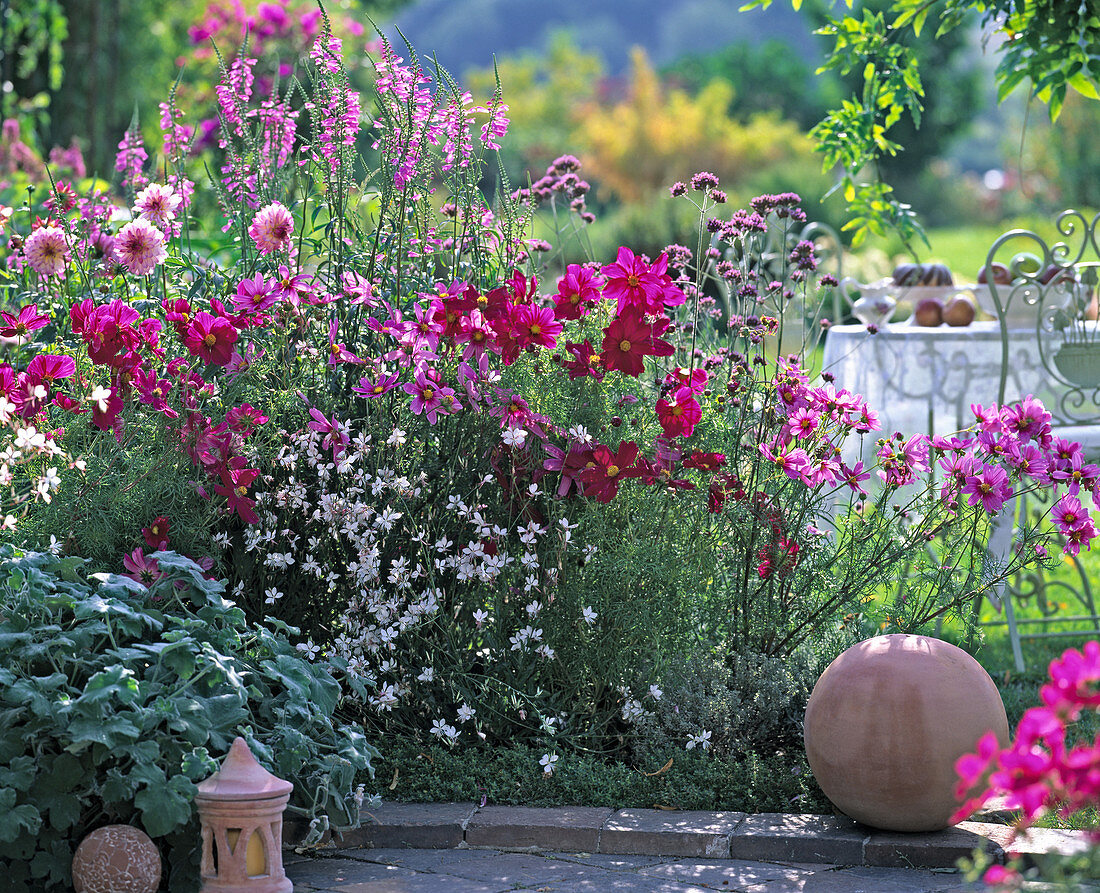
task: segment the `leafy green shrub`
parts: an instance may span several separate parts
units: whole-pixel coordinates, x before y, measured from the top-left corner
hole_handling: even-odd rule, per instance
[[[636,721],[634,751],[639,765],[657,765],[662,756],[698,746],[700,750],[713,748],[716,755],[723,757],[748,752],[762,754],[801,749],[801,726],[806,703],[821,668],[820,662],[803,649],[783,658],[748,652],[727,654],[699,650],[671,666],[664,675],[660,699]],[[704,731],[711,735],[699,740]]]
[[[636,767],[584,753],[563,753],[551,775],[539,770],[541,749],[517,745],[495,747],[475,746],[460,750],[434,744],[427,746],[412,737],[388,738],[385,753],[376,763],[379,778],[394,779],[386,797],[415,802],[479,802],[483,796],[486,803],[545,806],[566,804],[627,808],[674,807],[680,809],[731,810],[735,811],[828,813],[831,808],[809,772],[802,749],[767,754],[743,753],[724,756],[697,751],[685,752],[682,746],[650,764]]]
[[[0,564],[0,806],[8,816],[0,825],[0,862],[14,891],[60,890],[69,883],[73,849],[88,832],[107,823],[131,823],[142,827],[166,854],[172,891],[197,890],[198,830],[191,804],[197,782],[209,776],[236,735],[243,735],[261,764],[295,785],[291,809],[340,826],[358,822],[357,775],[370,772],[375,752],[360,733],[333,722],[341,691],[331,664],[307,661],[286,639],[287,626],[247,626],[241,610],[221,598],[223,584],[205,579],[196,564],[173,553],[156,553],[165,576],[148,588],[116,575],[82,576],[83,559],[4,550]]]

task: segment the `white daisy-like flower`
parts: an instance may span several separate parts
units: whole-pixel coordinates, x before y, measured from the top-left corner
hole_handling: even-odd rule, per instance
[[[590,625],[596,622],[598,615],[590,606],[585,606],[582,611],[582,617],[585,622]]]
[[[710,730],[703,730],[700,734],[691,736],[685,746],[685,750],[691,750],[698,746],[703,750],[707,750],[711,745],[711,738],[712,734]]]
[[[297,650],[303,652],[311,661],[316,659],[320,651],[320,647],[310,640],[304,643],[299,643],[295,646]]]
[[[552,775],[556,766],[556,764],[559,758],[557,754],[551,754],[547,753],[542,756],[539,762],[543,769],[544,775]]]
[[[468,721],[476,714],[476,710],[464,702],[458,709],[457,714],[457,720],[460,724]]]

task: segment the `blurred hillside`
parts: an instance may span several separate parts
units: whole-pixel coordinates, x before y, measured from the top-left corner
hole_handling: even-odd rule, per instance
[[[546,51],[555,32],[567,31],[579,49],[599,52],[610,75],[622,74],[629,67],[631,47],[640,46],[658,68],[684,55],[704,53],[738,42],[777,38],[786,42],[799,57],[815,60],[822,56],[820,41],[812,33],[812,26],[787,3],[774,3],[770,9],[738,12],[739,0],[556,0],[553,4],[534,0],[420,0],[403,7],[392,23],[381,30],[398,42],[397,28],[421,52],[434,53],[441,65],[456,75],[491,64],[493,56],[513,55],[522,50]]]

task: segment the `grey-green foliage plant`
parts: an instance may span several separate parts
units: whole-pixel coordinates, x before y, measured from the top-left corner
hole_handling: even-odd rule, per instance
[[[804,648],[782,658],[746,651],[725,654],[716,650],[699,648],[667,667],[661,679],[661,698],[636,722],[634,752],[637,765],[653,768],[685,749],[702,729],[711,733],[705,745],[721,758],[749,753],[762,754],[800,750],[802,721],[811,689],[822,668],[826,652],[816,654]],[[837,652],[844,646],[838,641],[831,644]]]
[[[291,810],[339,827],[357,823],[361,795],[356,799],[355,780],[378,754],[360,733],[334,719],[341,695],[337,666],[307,659],[287,641],[285,624],[248,625],[241,610],[222,598],[223,584],[204,578],[198,565],[174,553],[156,553],[165,575],[148,589],[126,578],[107,574],[84,577],[84,560],[47,553],[15,553],[7,547],[0,554],[0,811],[0,864],[10,891],[62,890],[71,886],[70,867],[75,847],[88,832],[102,825],[127,822],[143,829],[159,846],[172,892],[197,890],[198,824],[192,803],[197,783],[210,775],[236,735],[243,736],[262,765],[295,784]]]

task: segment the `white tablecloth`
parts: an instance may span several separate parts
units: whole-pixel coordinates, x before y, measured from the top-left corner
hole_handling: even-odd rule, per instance
[[[829,330],[824,347],[823,370],[835,376],[835,386],[862,395],[872,410],[877,411],[885,436],[897,431],[907,436],[916,433],[948,434],[974,423],[970,405],[996,402],[1001,362],[1001,336],[996,322],[977,322],[965,327],[922,327],[904,324],[882,326],[877,334],[871,336],[862,325],[836,325]],[[1030,394],[1041,396],[1043,375],[1033,328],[1009,331],[1009,377],[1006,387],[1006,402]]]

